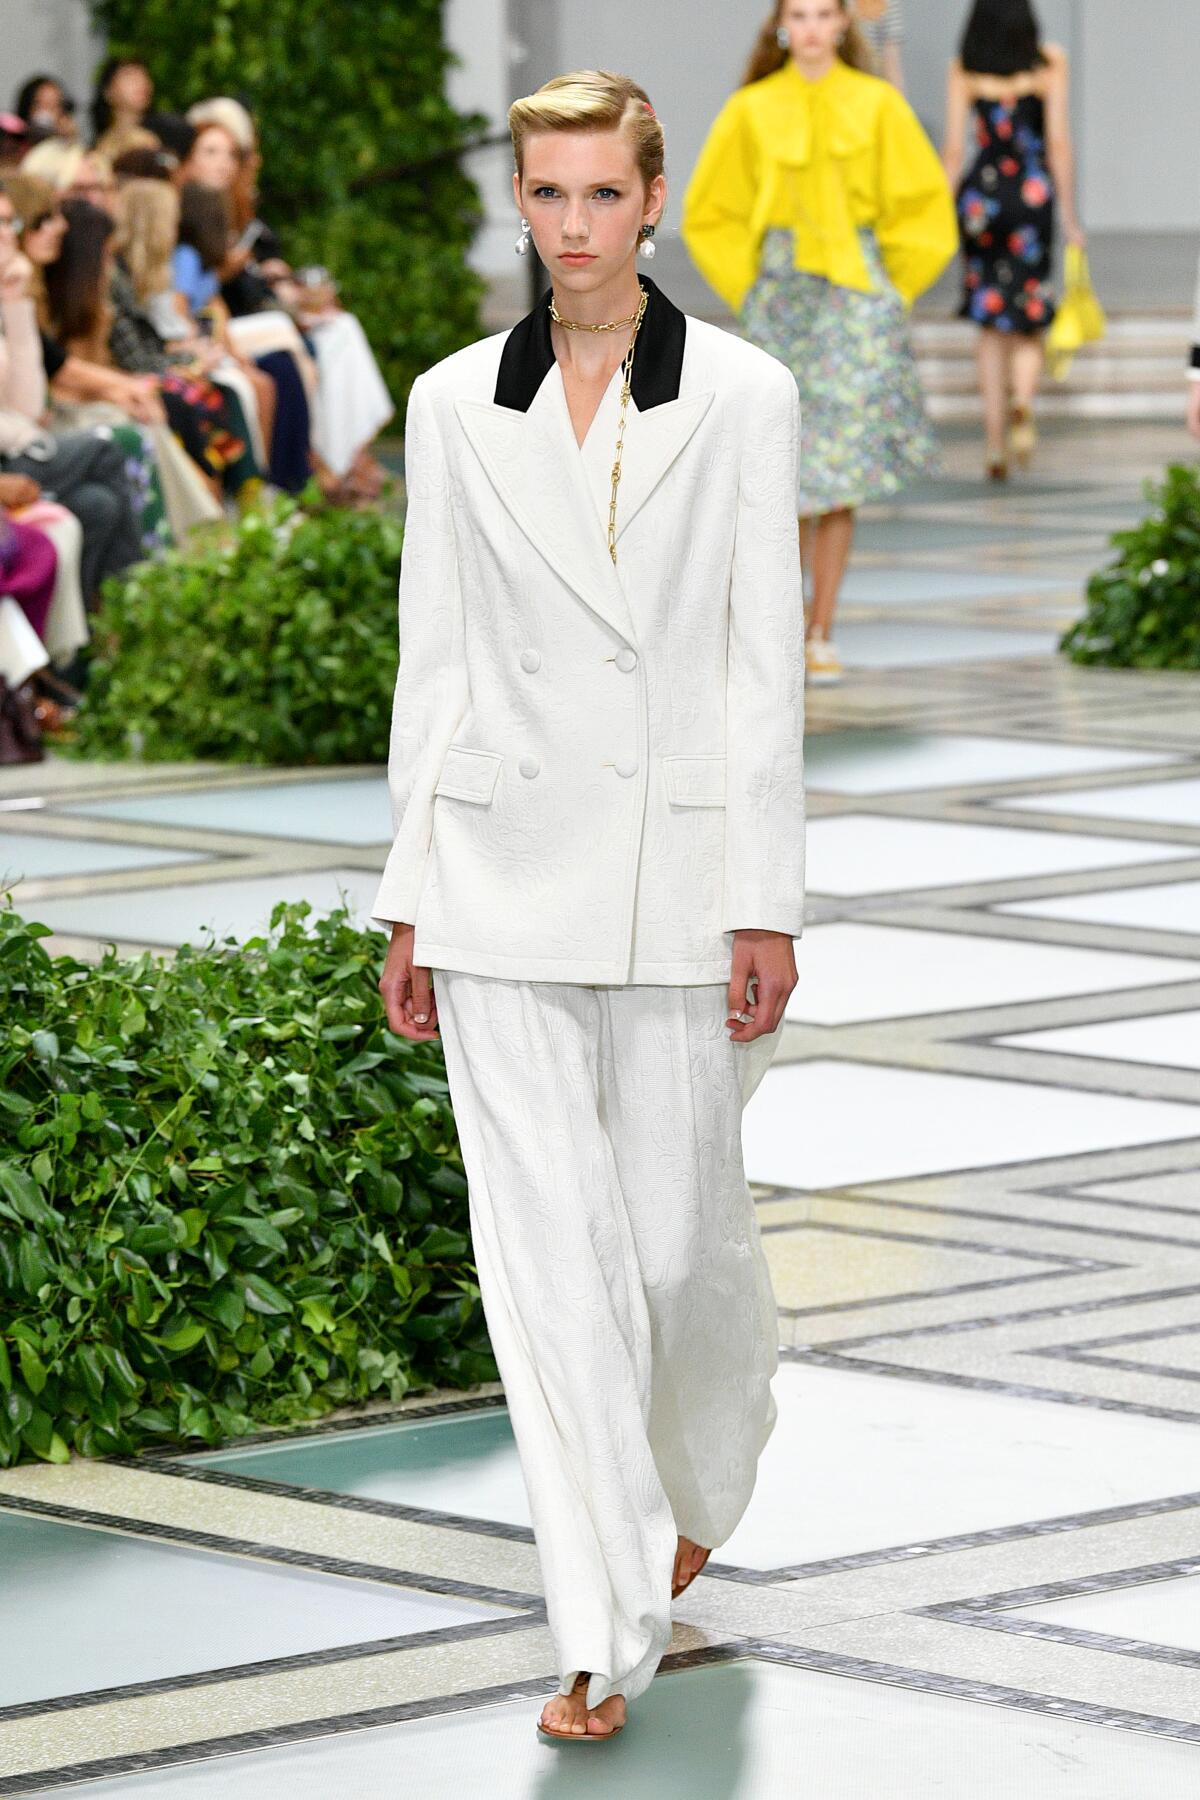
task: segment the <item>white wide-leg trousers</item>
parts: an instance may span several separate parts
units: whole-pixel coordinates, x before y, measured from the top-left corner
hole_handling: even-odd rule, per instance
[[[731,1535],[751,1496],[758,1459],[776,1416],[769,1385],[778,1360],[775,1304],[741,1159],[741,1109],[770,1061],[779,1035],[736,1046],[726,1032],[727,990],[723,985],[602,987],[504,980],[438,969],[434,978],[446,1066],[470,1191],[473,1243],[488,1326],[505,1390],[530,1502],[563,1693],[587,1670],[589,1706],[619,1692],[631,1701],[647,1687],[670,1640],[670,1586],[678,1533],[715,1549]]]

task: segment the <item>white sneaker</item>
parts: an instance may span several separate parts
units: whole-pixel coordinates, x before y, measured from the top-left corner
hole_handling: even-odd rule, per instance
[[[837,651],[832,641],[811,636],[806,642],[806,678],[808,683],[815,686],[840,684],[844,678],[844,669]]]

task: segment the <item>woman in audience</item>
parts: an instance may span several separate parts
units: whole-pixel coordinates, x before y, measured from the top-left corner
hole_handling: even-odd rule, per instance
[[[300,492],[313,475],[311,406],[317,387],[316,369],[293,321],[274,305],[267,288],[249,270],[251,252],[247,243],[233,244],[229,192],[238,164],[238,148],[225,126],[206,122],[197,129],[195,141],[181,172],[184,184],[196,184],[219,196],[225,214],[221,230],[224,254],[208,269],[221,280],[221,296],[228,310],[227,339],[234,351],[268,375],[275,386],[275,420],[270,442],[270,480],[287,492]],[[266,310],[258,310],[250,301],[259,290]],[[215,255],[215,242],[208,255]]]
[[[94,148],[110,161],[122,152],[143,142],[151,134],[145,131],[144,122],[152,104],[154,92],[153,81],[145,64],[137,59],[110,56],[103,65],[97,77],[95,98],[91,108]]]
[[[257,214],[257,173],[262,161],[252,118],[236,101],[223,97],[198,103],[188,114],[198,133],[186,173],[227,195],[233,232],[240,234],[222,269],[222,295],[234,316],[255,317],[255,325],[239,328],[244,333],[261,327],[263,316],[278,317],[279,307],[287,307],[315,356],[318,386],[313,439],[321,484],[330,498],[353,500],[377,497],[386,476],[368,448],[395,410],[359,320],[340,305],[329,277],[311,286],[295,281],[276,234]]]
[[[40,180],[20,173],[0,184],[24,222],[19,245],[32,266],[30,290],[38,316],[44,370],[49,386],[51,428],[59,433],[105,425],[125,456],[126,475],[145,557],[157,555],[172,541],[157,466],[160,442],[153,434],[165,424],[165,413],[154,381],[129,374],[69,352],[57,341],[51,328],[44,272],[60,258],[68,224],[53,189]]]
[[[33,149],[21,160],[20,172],[47,181],[61,198],[82,199],[111,212],[115,205],[116,185],[109,162],[97,153],[57,139],[47,139]]]
[[[75,114],[75,104],[60,81],[51,75],[37,74],[27,79],[18,93],[14,110],[33,130],[72,142],[78,136],[78,126]]]
[[[30,289],[34,271],[17,244],[21,222],[7,192],[0,187],[0,474],[25,476],[39,489],[47,489],[76,516],[82,526],[81,583],[87,605],[94,605],[103,579],[122,571],[140,558],[141,548],[127,485],[123,452],[107,433],[86,431],[53,436],[40,423],[46,404],[46,382],[35,308]]]

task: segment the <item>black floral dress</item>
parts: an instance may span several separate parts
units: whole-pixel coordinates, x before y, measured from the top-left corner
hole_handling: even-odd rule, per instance
[[[978,154],[958,189],[957,206],[964,260],[964,293],[959,315],[1003,332],[1033,334],[1045,330],[1054,319],[1055,307],[1050,282],[1054,226],[1054,186],[1046,166],[1044,110],[1040,97],[1026,93],[1011,105],[985,99],[975,101]]]

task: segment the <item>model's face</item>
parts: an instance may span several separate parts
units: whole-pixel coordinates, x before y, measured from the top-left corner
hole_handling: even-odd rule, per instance
[[[610,282],[634,257],[643,223],[657,223],[665,203],[666,183],[660,176],[646,188],[636,163],[633,147],[624,131],[605,132],[551,132],[534,134],[524,144],[524,177],[514,176],[514,192],[520,212],[529,220],[537,252],[557,284],[574,292],[593,292]]]
[[[833,58],[847,26],[847,15],[838,0],[785,0],[778,23],[788,31],[790,54],[801,63],[816,63]]]
[[[149,108],[153,97],[153,85],[147,70],[139,64],[127,64],[118,69],[111,79],[105,91],[106,97],[115,111],[126,111],[141,114]]]
[[[62,212],[56,207],[46,207],[33,212],[27,221],[21,246],[31,262],[40,267],[47,267],[58,260],[67,228],[67,222]]]
[[[231,137],[222,128],[211,128],[204,131],[194,144],[187,160],[185,178],[215,190],[226,191],[231,187],[237,173],[239,160],[236,147]]]

